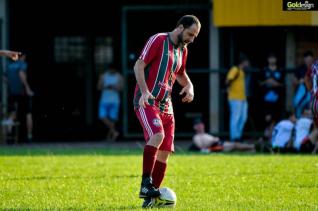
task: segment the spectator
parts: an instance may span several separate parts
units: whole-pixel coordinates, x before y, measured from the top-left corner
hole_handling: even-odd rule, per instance
[[[286,115],[287,118],[282,120],[276,124],[273,130],[272,135],[272,141],[271,139],[272,149],[276,152],[288,152],[290,149],[290,144],[292,140],[294,128],[296,120],[296,118],[294,114],[290,112],[287,112]]]
[[[12,133],[12,128],[14,124],[14,120],[16,119],[15,113],[11,113],[8,118],[2,120],[1,125],[3,126],[2,131],[3,129],[3,134],[6,136],[11,133]],[[5,50],[0,50],[0,56],[2,56],[10,58],[14,61],[18,60],[20,54],[21,54],[20,52]]]
[[[228,97],[230,112],[230,140],[233,142],[237,142],[241,140],[243,130],[247,119],[248,113],[248,104],[246,99],[245,80],[245,74],[244,69],[249,66],[249,61],[247,57],[242,53],[239,58],[238,65],[231,68],[228,73],[226,79],[226,84],[228,88]]]
[[[205,126],[203,122],[199,119],[196,119],[194,122],[193,128],[195,131],[196,132],[194,136],[193,137],[193,143],[190,148],[191,151],[202,151],[209,150],[207,151],[213,150],[212,148],[214,147],[221,150],[224,148],[218,145],[219,141],[220,141],[218,137],[215,137],[205,132]]]
[[[9,107],[10,117],[16,117],[19,122],[24,122],[23,119],[26,118],[27,140],[29,143],[33,138],[33,129],[32,106],[32,98],[34,94],[28,82],[27,77],[27,70],[26,55],[22,53],[20,57],[16,62],[12,62],[8,64],[7,71],[5,74],[5,80],[8,86],[9,100]]]
[[[212,152],[217,152],[221,151],[225,152],[236,151],[250,151],[254,152],[255,148],[253,144],[235,143],[226,141],[222,141],[217,137],[211,135],[205,132],[205,126],[203,122],[199,119],[194,120],[194,125],[193,127],[196,133],[193,137],[193,142],[189,149],[191,151],[200,151],[205,153]]]
[[[307,71],[311,72],[311,67],[314,61],[313,54],[311,51],[306,51],[303,56],[303,60],[304,64],[297,69],[295,73],[295,79],[294,83],[296,86],[295,93],[293,101],[293,105],[295,110],[296,117],[298,118],[302,115],[303,110],[309,107],[310,99],[310,93],[308,89],[306,89],[306,87],[304,79]]]
[[[280,115],[282,111],[283,86],[283,83],[284,79],[282,71],[278,68],[277,61],[277,57],[272,53],[267,56],[268,65],[263,69],[262,74],[262,80],[260,84],[262,88],[263,91],[264,115],[265,122],[268,123],[266,126],[267,127],[271,124],[272,120],[276,122],[280,119]]]
[[[123,79],[121,75],[113,66],[109,66],[109,67],[104,73],[100,75],[98,83],[98,89],[101,90],[101,93],[99,105],[99,117],[103,122],[109,130],[108,131],[106,139],[112,141],[116,140],[120,133],[116,129],[116,123],[118,120],[120,104],[120,93],[123,87]]]
[[[313,122],[311,118],[312,115],[311,114],[310,110],[304,110],[303,115],[296,121],[295,128],[295,138],[293,144],[293,146],[296,151],[300,151],[300,149],[302,145],[302,143],[308,139],[308,137],[311,132],[311,131],[313,124],[312,124]]]

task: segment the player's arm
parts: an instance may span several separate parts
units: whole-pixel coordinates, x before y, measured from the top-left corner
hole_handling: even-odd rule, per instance
[[[134,69],[134,71],[137,83],[141,91],[142,95],[139,100],[139,106],[146,107],[146,105],[149,105],[148,100],[149,99],[154,99],[154,96],[150,93],[147,85],[145,79],[145,69],[146,65],[144,61],[140,59],[138,59],[135,64]]]
[[[0,50],[0,56],[5,56],[12,59],[12,60],[16,61],[19,57],[20,54],[21,56],[21,52],[12,51],[6,50]]]
[[[28,96],[32,96],[33,94],[33,92],[30,87],[28,82],[27,81],[27,77],[25,71],[21,70],[19,72],[20,81],[21,80],[26,90],[26,92]]]
[[[186,73],[185,70],[182,74],[178,74],[176,80],[177,78],[177,82],[183,87],[180,93],[178,94],[183,95],[185,93],[186,95],[182,98],[182,102],[186,102],[189,103],[193,101],[194,95],[194,90],[193,85],[190,79]]]

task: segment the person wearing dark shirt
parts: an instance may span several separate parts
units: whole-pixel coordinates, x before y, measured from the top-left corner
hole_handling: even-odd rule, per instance
[[[263,92],[263,100],[265,123],[269,123],[273,121],[277,122],[280,118],[280,114],[282,113],[282,107],[283,103],[282,103],[284,83],[284,76],[282,72],[279,68],[277,64],[277,58],[274,53],[270,53],[267,58],[268,65],[263,69],[262,73],[262,77],[260,85],[261,85]]]

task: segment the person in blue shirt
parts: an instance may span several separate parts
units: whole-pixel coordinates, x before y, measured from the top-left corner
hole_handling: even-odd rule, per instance
[[[293,104],[295,111],[296,117],[299,118],[302,114],[304,110],[309,108],[310,106],[310,102],[311,96],[310,92],[306,87],[305,83],[305,79],[306,73],[311,71],[311,68],[314,61],[314,56],[312,51],[306,51],[303,55],[303,63],[299,68],[298,67],[294,73],[295,78],[294,79],[293,83],[295,87],[293,100]]]
[[[7,70],[5,74],[5,80],[8,86],[8,94],[9,108],[10,116],[16,117],[20,122],[24,122],[23,118],[25,113],[26,115],[27,141],[31,141],[33,137],[32,133],[33,131],[32,105],[32,97],[34,94],[28,82],[27,77],[27,68],[28,66],[26,62],[26,55],[22,53],[16,62],[10,62],[7,67]]]
[[[118,120],[120,104],[120,93],[123,87],[123,79],[121,75],[113,66],[109,66],[107,70],[104,73],[100,75],[98,83],[98,88],[101,92],[99,104],[99,117],[103,122],[109,130],[106,139],[113,141],[118,137],[119,133],[116,129],[116,125],[115,125]]]

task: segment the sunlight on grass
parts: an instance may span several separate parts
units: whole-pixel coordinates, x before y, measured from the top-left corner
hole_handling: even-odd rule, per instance
[[[80,149],[52,152],[48,149],[40,151],[30,151],[26,153],[22,150],[4,153],[1,150],[0,163],[0,209],[37,209],[104,210],[139,210],[142,202],[138,197],[141,169],[141,151],[135,151],[123,153],[91,149],[90,150]],[[170,159],[167,174],[163,185],[172,188],[177,194],[178,199],[177,210],[299,210],[318,210],[318,187],[317,173],[318,169],[318,156],[306,156],[286,155],[282,156],[260,155],[218,155],[176,154]]]

